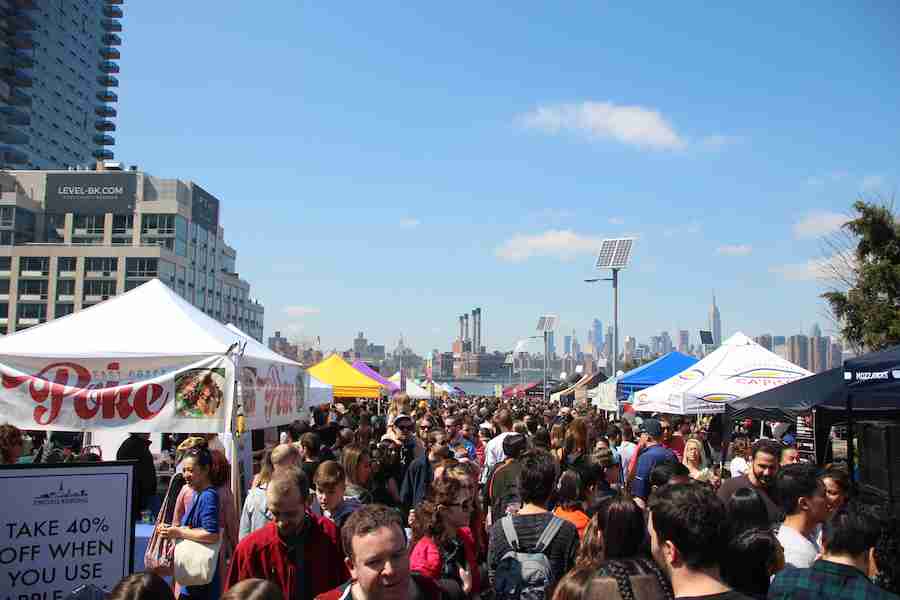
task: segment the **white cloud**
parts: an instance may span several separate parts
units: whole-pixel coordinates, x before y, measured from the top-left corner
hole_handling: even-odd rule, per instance
[[[793,229],[794,236],[799,239],[804,239],[817,238],[840,229],[842,225],[848,221],[848,217],[838,213],[823,211],[810,213],[798,222],[794,224]]]
[[[752,245],[741,244],[739,245],[724,245],[717,248],[716,253],[721,255],[730,256],[748,256],[752,251]]]
[[[885,183],[885,177],[880,175],[867,175],[862,178],[860,185],[860,189],[863,191],[870,192],[879,190]]]
[[[495,249],[495,255],[500,259],[513,262],[519,262],[534,257],[546,256],[569,260],[580,254],[594,254],[599,251],[603,238],[578,234],[570,230],[550,230],[534,235],[516,234]]]
[[[611,217],[608,219],[608,223],[612,225],[620,226],[625,224],[625,222],[624,218],[620,217]]]
[[[318,314],[322,311],[318,308],[309,306],[288,306],[284,308],[284,312],[290,316],[297,318]]]
[[[421,221],[417,219],[413,218],[405,218],[400,220],[399,225],[402,228],[407,229],[411,229],[416,228],[421,225]]]
[[[591,139],[602,139],[613,140],[627,145],[654,150],[681,150],[688,144],[660,112],[654,109],[635,105],[618,105],[611,102],[596,102],[586,101],[578,104],[571,103],[540,106],[519,118],[525,127],[553,134],[564,132],[571,132],[584,135]]]

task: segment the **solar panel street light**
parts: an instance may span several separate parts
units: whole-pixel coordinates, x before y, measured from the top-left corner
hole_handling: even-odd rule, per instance
[[[632,251],[636,238],[613,238],[602,240],[600,250],[595,265],[596,269],[612,269],[612,275],[610,279],[602,278],[584,279],[588,283],[612,280],[614,307],[614,317],[613,344],[611,366],[613,375],[617,372],[618,350],[619,346],[618,323],[618,271],[627,267],[630,261]]]
[[[601,242],[601,248],[596,263],[596,268],[601,269],[621,269],[626,267],[630,260],[631,252],[635,238],[618,238],[614,239],[606,239]]]
[[[549,358],[548,354],[549,350],[548,337],[550,332],[555,330],[558,320],[557,315],[544,315],[539,318],[536,329],[543,333],[544,345],[544,353],[543,388],[542,392],[544,402],[546,402],[548,397],[547,392],[547,373],[549,366]]]
[[[558,319],[557,315],[544,315],[539,318],[536,330],[541,332],[548,331],[555,331]]]

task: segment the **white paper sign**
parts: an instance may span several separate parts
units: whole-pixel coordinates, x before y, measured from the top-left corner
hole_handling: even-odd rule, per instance
[[[0,489],[4,490],[0,516],[0,600],[62,600],[77,587],[89,583],[108,590],[130,572],[133,540],[132,502],[133,464],[97,463],[89,466],[50,466],[19,468],[15,467],[0,468]]]

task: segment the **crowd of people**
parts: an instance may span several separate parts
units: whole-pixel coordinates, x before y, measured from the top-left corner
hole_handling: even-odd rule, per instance
[[[151,572],[124,579],[111,596],[114,600],[187,599],[446,599],[549,600],[703,598],[710,600],[811,598],[826,599],[898,598],[900,583],[900,523],[889,507],[854,497],[851,477],[844,468],[802,463],[790,437],[753,439],[743,427],[733,432],[722,420],[671,418],[665,415],[611,419],[589,407],[565,408],[536,401],[465,398],[416,403],[398,393],[384,411],[362,402],[332,407],[328,430],[297,422],[266,455],[238,514],[233,510],[224,455],[203,437],[191,437],[179,446],[180,469],[186,486],[177,492],[173,522],[158,525],[160,537],[220,545],[219,563],[209,584],[172,588]],[[15,437],[0,426],[0,456],[15,455]]]

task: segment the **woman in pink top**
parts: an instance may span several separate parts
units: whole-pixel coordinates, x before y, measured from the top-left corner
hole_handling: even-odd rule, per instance
[[[466,598],[476,598],[481,590],[475,544],[468,525],[473,503],[470,496],[457,479],[446,477],[435,481],[425,501],[417,508],[413,525],[413,547],[410,557],[411,570],[434,580],[446,595],[458,596],[460,589]]]

